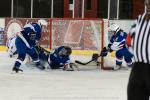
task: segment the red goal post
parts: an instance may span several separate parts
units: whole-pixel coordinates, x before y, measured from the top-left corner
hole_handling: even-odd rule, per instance
[[[52,18],[54,19],[50,19],[50,49],[53,49],[61,45],[65,45],[70,46],[73,50],[73,54],[78,55],[91,55],[91,57],[93,53],[96,53],[100,54],[100,52],[104,46],[105,44],[105,35],[104,37],[105,31],[105,27],[107,27],[107,24],[103,24],[108,22],[103,19],[87,18],[81,19],[83,18]],[[102,58],[100,59],[101,65],[100,69],[111,69],[110,67],[106,67],[104,64],[104,59]]]

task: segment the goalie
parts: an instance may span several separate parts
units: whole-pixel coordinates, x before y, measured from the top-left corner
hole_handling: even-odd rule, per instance
[[[108,51],[109,52],[116,51],[116,66],[114,66],[113,70],[117,70],[121,68],[123,57],[125,61],[129,67],[132,67],[133,65],[132,58],[133,56],[129,51],[126,45],[126,41],[127,33],[125,32],[121,29],[120,28],[118,25],[114,24],[112,24],[109,28],[109,30],[112,34],[110,41],[110,42],[107,47],[104,47],[101,53],[101,56],[107,56]]]

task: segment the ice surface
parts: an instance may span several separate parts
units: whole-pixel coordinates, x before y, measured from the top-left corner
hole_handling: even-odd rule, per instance
[[[23,66],[24,72],[23,74],[11,74],[11,70],[14,62],[13,59],[10,59],[5,52],[0,52],[0,100],[127,100],[126,93],[127,84],[130,70],[110,71],[97,70],[73,71],[69,72],[60,70],[43,71],[37,70],[39,69]]]

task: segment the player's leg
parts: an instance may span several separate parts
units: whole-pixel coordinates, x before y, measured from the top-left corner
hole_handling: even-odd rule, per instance
[[[118,50],[117,52],[116,50],[116,67],[115,65],[114,70],[117,70],[121,68],[123,56],[122,50]]]
[[[41,60],[47,62],[48,60],[48,56],[50,55],[44,52],[39,52],[39,58],[41,62]]]
[[[147,90],[145,83],[143,76],[144,76],[143,65],[139,64],[140,63],[135,63],[131,71],[131,72],[128,84],[127,93],[127,100],[149,100],[148,88]]]
[[[25,58],[26,54],[26,48],[27,48],[23,41],[19,38],[16,38],[16,42],[15,42],[18,55],[18,57],[16,61],[15,62],[14,66],[13,67],[13,71],[19,72],[17,71],[21,71],[23,70],[19,69]]]
[[[28,47],[27,52],[33,60],[34,64],[35,62],[36,67],[42,70],[44,70],[46,68],[42,65],[41,64],[39,58],[39,56],[35,49],[36,48],[29,48]]]
[[[125,49],[124,50],[124,58],[128,66],[131,67],[133,66],[132,58],[133,56],[129,51],[127,48]]]
[[[49,67],[48,63],[48,59],[49,53],[45,52],[40,52],[38,53],[39,55],[40,63],[47,68],[49,68],[48,65]]]

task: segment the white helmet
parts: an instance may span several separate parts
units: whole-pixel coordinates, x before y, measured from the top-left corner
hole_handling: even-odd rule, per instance
[[[109,28],[109,32],[110,31],[118,32],[120,29],[120,27],[116,24],[112,23]]]
[[[43,24],[43,26],[47,26],[48,24],[48,22],[47,21],[43,19],[39,19],[38,22],[38,24],[42,26]]]

